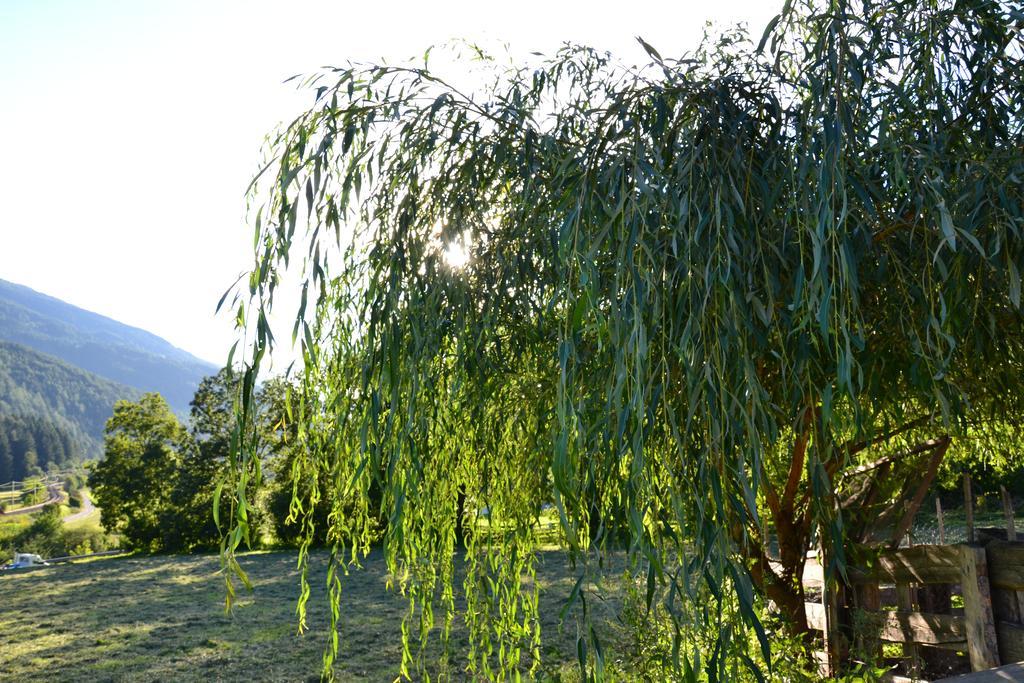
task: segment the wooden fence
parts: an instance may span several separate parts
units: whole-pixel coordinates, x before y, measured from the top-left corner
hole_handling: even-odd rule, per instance
[[[823,633],[826,667],[830,673],[849,656],[850,648],[879,648],[882,642],[901,643],[912,676],[918,675],[922,661],[945,649],[966,653],[975,672],[1008,663],[1024,661],[1024,543],[993,541],[983,547],[975,545],[925,545],[883,552],[871,566],[848,568],[848,586],[824,585],[820,564],[809,561],[804,581],[811,589],[821,587],[822,602],[805,604],[810,625]]]

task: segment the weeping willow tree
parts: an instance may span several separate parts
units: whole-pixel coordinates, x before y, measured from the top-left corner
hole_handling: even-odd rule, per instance
[[[647,600],[662,595],[675,626],[675,667],[717,678],[730,670],[729,641],[756,634],[767,661],[770,649],[758,616],[765,595],[794,634],[806,632],[800,576],[807,548],[819,541],[841,575],[849,530],[867,539],[875,509],[886,513],[897,538],[906,520],[899,500],[914,499],[949,447],[992,428],[1001,435],[1024,414],[1020,272],[1024,265],[1024,88],[1020,4],[988,0],[787,2],[756,45],[739,31],[723,32],[680,60],[665,58],[644,42],[651,63],[632,68],[594,50],[572,46],[512,68],[475,54],[474,87],[461,87],[429,66],[353,65],[323,71],[302,81],[316,103],[270,140],[269,162],[251,188],[256,260],[247,287],[236,293],[239,324],[249,332],[231,483],[219,495],[227,564],[246,539],[252,502],[240,494],[260,472],[252,447],[252,387],[274,343],[269,318],[281,286],[296,287],[292,343],[302,348],[301,383],[290,408],[302,454],[294,459],[292,515],[314,536],[312,508],[327,503],[331,559],[328,582],[334,636],[324,659],[328,671],[335,656],[345,566],[362,558],[381,523],[388,566],[409,602],[402,671],[423,663],[422,644],[435,624],[445,642],[455,615],[456,549],[464,544],[463,615],[470,634],[469,668],[476,676],[506,677],[539,661],[537,606],[535,528],[542,506],[552,503],[581,578],[569,598],[580,605],[579,660],[600,675],[604,656],[585,607],[588,571],[603,548],[620,547],[646,574]],[[695,627],[713,635],[712,646],[691,636]]]

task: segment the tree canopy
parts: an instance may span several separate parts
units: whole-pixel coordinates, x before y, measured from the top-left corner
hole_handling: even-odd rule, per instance
[[[162,549],[166,523],[165,517],[183,458],[190,446],[188,433],[159,394],[147,392],[138,402],[118,401],[106,426],[104,457],[90,470],[89,483],[103,511],[103,525],[108,530],[119,534],[127,547],[147,551]]]
[[[104,510],[103,525],[109,531],[120,534],[128,547],[145,551],[179,552],[218,547],[221,536],[212,511],[218,480],[223,479],[230,460],[233,425],[233,397],[237,390],[238,377],[225,369],[200,381],[192,401],[189,425],[182,425],[160,394],[145,394],[138,402],[120,401],[115,406],[113,415],[107,422],[104,457],[93,466],[89,480]],[[257,392],[258,417],[256,433],[260,438],[258,465],[269,464],[273,469],[284,468],[289,440],[283,432],[283,401],[287,386],[282,380],[269,380]],[[287,527],[288,503],[283,508],[271,506],[270,520],[259,505],[250,512],[249,524],[258,540],[265,521],[271,521],[280,529]],[[287,489],[290,496],[293,484],[283,475],[272,490]],[[254,484],[247,493],[251,500],[259,494]],[[293,540],[289,535],[278,535],[281,541]]]
[[[621,540],[648,571],[648,601],[660,585],[676,627],[677,667],[718,676],[751,626],[769,660],[768,643],[755,612],[755,586],[785,609],[810,538],[818,532],[836,569],[842,569],[844,506],[868,493],[843,478],[853,465],[906,453],[939,461],[952,441],[1018,420],[1024,388],[1020,271],[1024,268],[1024,89],[1020,5],[992,0],[909,1],[787,2],[756,44],[738,30],[710,37],[694,52],[673,60],[643,42],[652,63],[635,68],[578,45],[507,68],[470,48],[480,86],[462,87],[430,67],[350,64],[305,78],[316,103],[271,139],[268,164],[252,186],[256,260],[247,287],[235,293],[239,323],[251,332],[235,436],[234,485],[224,489],[232,520],[225,553],[229,565],[247,530],[246,483],[258,473],[248,442],[254,381],[275,341],[267,319],[288,271],[299,281],[293,340],[302,348],[302,387],[291,408],[303,450],[292,471],[309,482],[332,482],[314,491],[339,513],[328,521],[336,566],[367,551],[374,515],[385,517],[384,553],[411,600],[407,627],[427,637],[438,595],[450,624],[457,500],[464,493],[466,518],[491,522],[468,527],[465,589],[473,671],[493,678],[537,662],[536,589],[520,583],[535,564],[532,529],[543,503],[554,502],[568,546],[585,572],[602,547]],[[580,663],[600,671],[603,654],[582,609]],[[768,576],[765,515],[778,535],[786,571]],[[340,570],[331,570],[329,585],[335,622],[341,593]],[[715,646],[690,636],[687,625],[707,625]],[[384,490],[379,511],[369,510],[373,486]],[[571,597],[585,608],[582,579]]]

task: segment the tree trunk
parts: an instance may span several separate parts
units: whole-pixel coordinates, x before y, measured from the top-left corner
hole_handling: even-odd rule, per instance
[[[466,490],[464,485],[460,485],[458,490],[456,502],[455,537],[455,548],[458,549],[464,548],[465,544],[465,522]]]

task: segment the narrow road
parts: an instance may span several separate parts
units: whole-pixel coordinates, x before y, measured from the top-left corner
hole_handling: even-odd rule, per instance
[[[63,492],[59,483],[54,483],[47,486],[48,496],[48,500],[41,503],[5,512],[4,514],[9,516],[25,514],[31,513],[39,510],[48,505],[60,503],[63,499]]]
[[[64,523],[74,522],[85,518],[93,514],[97,510],[87,490],[82,490],[80,493],[82,500],[82,507],[80,511],[68,515],[63,518]]]

